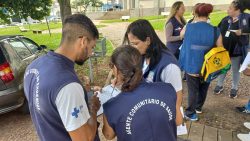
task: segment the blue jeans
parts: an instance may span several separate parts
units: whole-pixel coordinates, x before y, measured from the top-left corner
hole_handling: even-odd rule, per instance
[[[232,89],[238,90],[238,86],[240,79],[240,73],[239,71],[242,59],[242,56],[238,56],[240,57],[231,57],[231,63],[232,67],[231,65],[232,75]],[[221,74],[223,75],[218,76],[217,81],[218,79],[217,84],[217,86],[221,86],[219,87],[223,86],[224,81],[226,76],[226,74]]]
[[[245,107],[249,112],[250,110],[250,99],[247,104],[246,103]]]

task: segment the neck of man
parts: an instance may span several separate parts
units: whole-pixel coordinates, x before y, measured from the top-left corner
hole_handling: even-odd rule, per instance
[[[60,54],[66,57],[72,61],[73,62],[75,62],[76,58],[73,52],[74,52],[73,47],[67,46],[69,45],[62,44],[60,47],[55,50],[55,54],[56,53]]]

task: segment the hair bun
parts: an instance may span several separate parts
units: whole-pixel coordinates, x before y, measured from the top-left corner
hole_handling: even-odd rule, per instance
[[[196,7],[195,12],[199,17],[203,16],[204,17],[208,17],[209,14],[212,13],[213,9],[213,6],[210,4],[203,3],[201,4],[200,4]]]

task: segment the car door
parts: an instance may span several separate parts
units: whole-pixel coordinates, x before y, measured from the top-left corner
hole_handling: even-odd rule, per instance
[[[15,50],[16,53],[18,57],[17,59],[21,60],[20,61],[20,63],[15,65],[17,67],[15,72],[16,80],[18,84],[22,84],[23,82],[24,73],[26,68],[36,57],[36,55],[32,53],[30,49],[28,49],[26,45],[20,40],[17,38],[12,38],[7,40],[12,49]]]

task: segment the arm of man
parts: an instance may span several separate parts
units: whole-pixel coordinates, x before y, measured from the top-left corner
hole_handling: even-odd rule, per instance
[[[109,124],[105,115],[103,115],[103,123],[104,125],[102,130],[103,134],[104,135],[106,139],[111,140],[115,138],[116,136],[115,132],[114,131],[110,125]]]
[[[56,99],[56,105],[61,118],[64,125],[70,136],[72,140],[73,141],[93,141],[96,134],[97,128],[97,118],[96,113],[100,106],[99,100],[96,96],[92,97],[91,101],[90,110],[90,114],[87,107],[87,103],[85,101],[84,93],[83,89],[81,85],[77,83],[70,83],[61,89]]]
[[[177,125],[181,125],[183,121],[183,117],[181,113],[180,108],[182,104],[182,99],[183,95],[182,88],[182,81],[180,68],[176,65],[175,64],[171,64],[167,66],[163,69],[163,70],[161,74],[161,79],[163,82],[172,84],[172,85],[175,89],[177,94],[176,109],[176,123]]]

